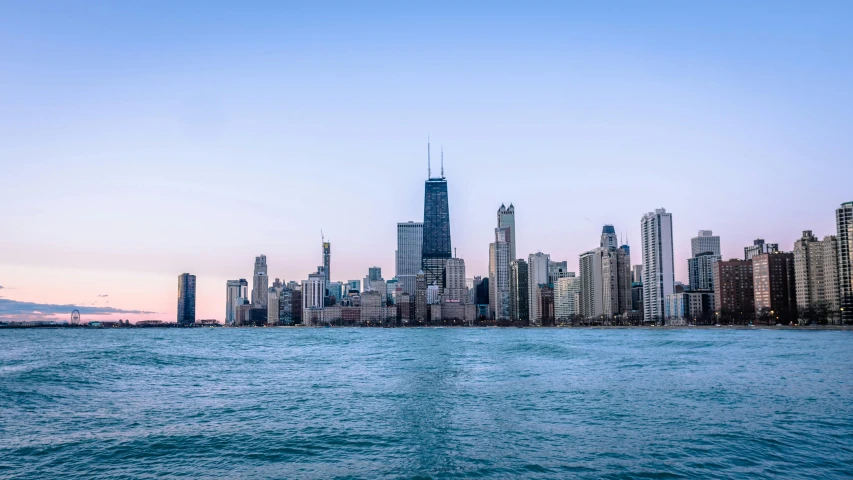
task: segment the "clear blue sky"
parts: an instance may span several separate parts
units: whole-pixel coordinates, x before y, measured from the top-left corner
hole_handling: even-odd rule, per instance
[[[449,185],[453,244],[468,266],[468,276],[485,275],[497,208],[503,202],[516,204],[519,256],[541,250],[576,267],[578,254],[597,245],[602,224],[610,223],[634,245],[634,263],[640,263],[639,224],[643,213],[663,206],[674,214],[677,279],[685,281],[690,238],[703,228],[721,235],[724,257],[739,256],[755,236],[789,249],[805,228],[821,236],[834,233],[834,208],[853,199],[853,2],[563,2],[475,3],[165,2],[0,2],[0,245],[0,296],[7,300],[158,312],[144,317],[173,319],[177,275],[185,270],[199,275],[198,318],[223,318],[226,278],[250,277],[254,255],[266,253],[273,277],[302,280],[320,263],[320,229],[333,241],[333,280],[361,279],[372,265],[382,266],[385,278],[394,276],[395,222],[421,219],[428,133],[435,153],[443,144]]]

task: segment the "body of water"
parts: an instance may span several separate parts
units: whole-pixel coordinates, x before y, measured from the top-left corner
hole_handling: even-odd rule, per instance
[[[177,476],[211,478],[445,478],[449,477],[540,478],[841,478],[853,476],[853,332],[740,329],[522,329],[509,328],[381,329],[222,329],[0,330],[0,478],[145,478]]]

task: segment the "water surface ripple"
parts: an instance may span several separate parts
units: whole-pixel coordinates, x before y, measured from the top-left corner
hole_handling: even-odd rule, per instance
[[[366,329],[0,330],[0,478],[143,478],[166,477],[240,478],[738,478],[845,478],[853,475],[853,332],[707,329]]]

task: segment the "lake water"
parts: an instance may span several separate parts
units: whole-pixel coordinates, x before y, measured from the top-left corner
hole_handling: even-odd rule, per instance
[[[0,477],[27,478],[203,477],[208,478],[444,478],[448,477],[537,478],[841,478],[853,476],[853,331],[826,331],[700,329],[250,329],[0,330]]]

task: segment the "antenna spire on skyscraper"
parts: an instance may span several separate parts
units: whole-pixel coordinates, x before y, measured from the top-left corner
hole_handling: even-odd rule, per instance
[[[431,177],[431,168],[430,149],[430,139],[428,134],[428,179],[432,178]]]
[[[441,148],[441,178],[444,178],[443,161],[443,145]]]

